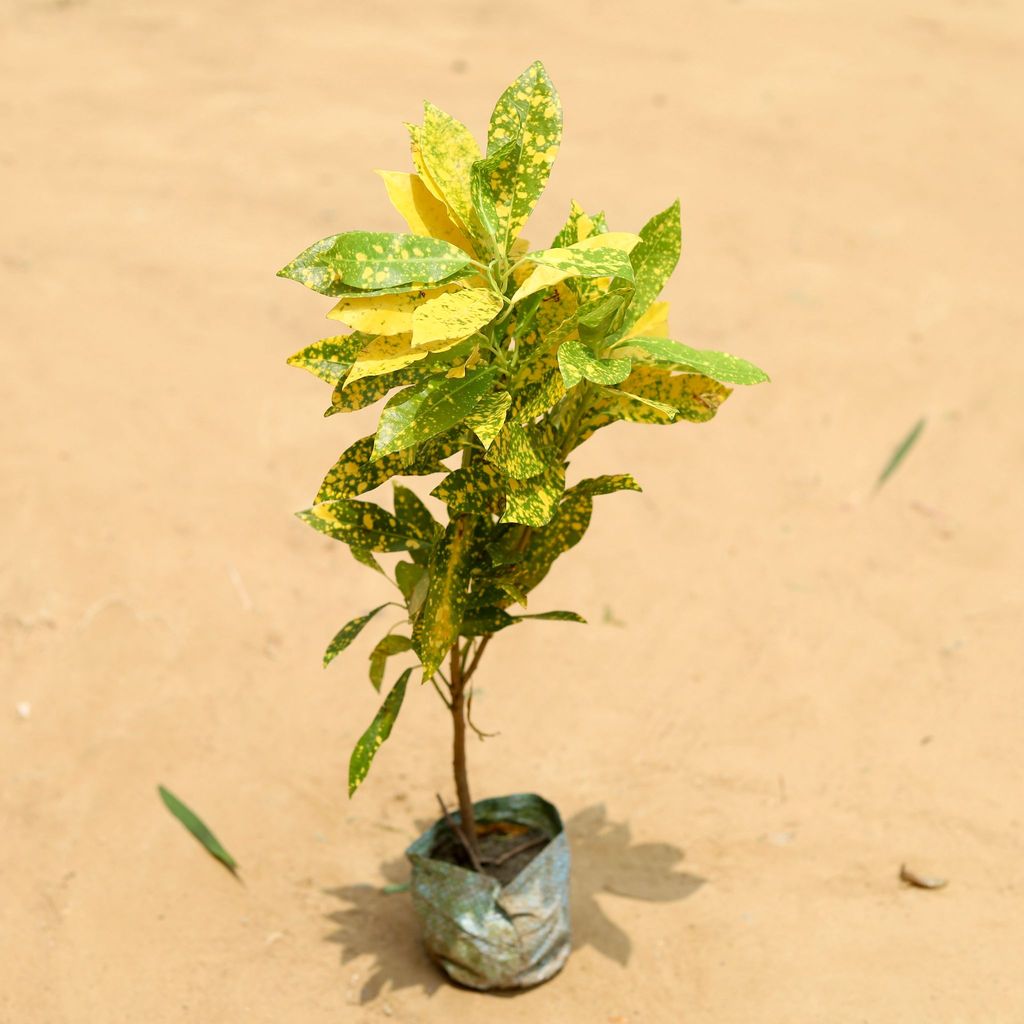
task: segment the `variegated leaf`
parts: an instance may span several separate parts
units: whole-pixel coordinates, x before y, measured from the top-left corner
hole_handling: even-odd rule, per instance
[[[469,373],[462,379],[435,377],[393,396],[386,405],[379,420],[373,458],[379,458],[428,439],[450,428],[470,414],[481,396],[490,389],[497,375],[495,367],[482,367]]]
[[[394,389],[428,379],[433,373],[433,369],[427,366],[425,360],[400,370],[379,376],[362,378],[352,382],[342,381],[335,385],[331,398],[331,405],[325,412],[325,416],[346,412],[357,411],[379,400]]]
[[[576,201],[572,200],[570,206],[570,212],[566,223],[552,242],[552,248],[564,248],[607,230],[604,221],[604,214],[599,214],[591,218]]]
[[[545,187],[561,141],[562,129],[562,112],[557,93],[542,64],[536,61],[507,88],[499,99],[491,116],[488,134],[488,158],[480,177],[491,197],[496,222],[491,230],[501,252],[507,252],[524,225]]]
[[[421,536],[433,538],[440,534],[441,528],[421,499],[409,488],[396,484],[394,488],[394,510],[396,518],[401,522],[406,523]],[[438,446],[435,453],[438,458],[445,458],[457,447],[456,443]],[[425,554],[426,549],[419,549],[412,552],[414,560],[421,561],[421,555]],[[422,447],[429,450],[433,443]],[[388,461],[389,456],[380,461]]]
[[[631,281],[634,274],[628,253],[639,240],[637,236],[626,233],[607,233],[591,237],[564,249],[549,249],[528,254],[526,258],[535,264],[535,268],[517,289],[511,299],[512,305],[534,293],[571,277],[597,278],[602,277],[618,277]]]
[[[504,523],[518,523],[534,527],[543,527],[551,521],[564,491],[565,471],[561,464],[548,467],[543,473],[522,481],[508,479],[506,506],[500,521]]]
[[[693,373],[676,373],[655,367],[636,366],[630,376],[619,387],[619,391],[669,407],[675,417],[693,422],[704,422],[712,418],[719,407],[731,393],[731,389],[706,376]],[[648,422],[649,420],[628,415],[624,417],[639,422]]]
[[[408,367],[430,355],[452,351],[463,339],[452,339],[416,345],[413,340],[414,336],[410,334],[380,335],[372,339],[363,349],[353,364],[344,382],[345,388],[363,378],[390,374]],[[449,362],[458,356],[456,352],[447,358]]]
[[[403,452],[370,462],[374,441],[374,434],[357,441],[344,452],[324,478],[314,500],[316,504],[328,501],[358,496],[379,486],[396,475],[418,476],[446,472],[446,468],[437,456],[443,456],[443,451],[433,451],[426,445],[409,460]]]
[[[635,291],[624,324],[627,329],[643,316],[661,291],[677,265],[681,249],[680,214],[679,200],[676,200],[670,207],[650,219],[640,232],[641,243],[630,253],[634,271]]]
[[[287,363],[305,369],[320,379],[335,385],[345,376],[361,349],[371,340],[371,336],[356,332],[348,335],[342,335],[325,338],[305,347],[288,358]]]
[[[425,680],[433,676],[459,635],[468,597],[470,577],[473,568],[474,522],[471,517],[458,517],[449,524],[444,535],[434,548],[429,571],[429,583],[426,600],[413,632],[413,644],[423,666],[423,676]]]
[[[722,352],[699,350],[667,338],[635,337],[616,345],[616,354],[632,353],[651,362],[682,369],[690,369],[722,383],[750,385],[768,381],[769,377],[764,371],[746,360]]]
[[[421,157],[446,206],[459,224],[472,234],[475,223],[470,190],[470,172],[473,163],[481,158],[479,147],[467,127],[429,102],[424,106],[424,123],[418,134],[418,141]]]
[[[392,335],[412,332],[414,311],[425,302],[438,297],[455,286],[448,286],[442,289],[435,288],[388,295],[346,295],[327,313],[327,317],[347,324],[372,337],[379,334]]]
[[[625,335],[627,339],[635,337],[666,337],[669,333],[669,302],[657,301],[651,304],[646,311],[628,330]]]
[[[500,390],[485,394],[479,401],[471,414],[466,417],[466,423],[484,446],[485,450],[489,448],[504,424],[512,399],[508,391]]]
[[[369,551],[355,547],[349,546],[349,552],[356,561],[382,575],[386,575],[383,568],[377,561],[373,554]]]
[[[544,471],[548,466],[551,460],[550,454],[539,449],[537,439],[529,428],[518,422],[508,422],[497,436],[487,453],[487,460],[512,480],[527,480]]]
[[[365,551],[386,551],[413,550],[429,545],[431,538],[422,536],[412,524],[400,522],[381,507],[369,502],[351,499],[341,499],[317,504],[295,515],[319,532]]]
[[[409,234],[352,231],[330,236],[308,248],[278,273],[325,295],[340,295],[354,287],[366,290],[391,288],[417,282],[429,284],[440,282],[469,266],[470,255],[447,241]]]
[[[632,363],[629,358],[602,359],[595,357],[580,341],[568,340],[558,349],[557,356],[564,385],[567,390],[573,388],[583,379],[599,384],[608,386],[620,383],[630,375]]]
[[[503,304],[501,297],[488,289],[468,288],[443,294],[425,302],[416,309],[412,316],[412,345],[418,347],[437,345],[441,343],[459,341],[473,335],[493,319],[502,308]]]
[[[452,220],[444,203],[433,195],[419,175],[388,171],[377,171],[378,175],[383,179],[389,198],[396,209],[405,220],[411,233],[444,240],[468,252],[474,252],[472,243]]]
[[[396,634],[388,634],[379,641],[371,653],[369,661],[369,678],[375,690],[379,691],[382,684],[388,658],[408,651],[412,649],[412,643],[410,638]]]
[[[478,461],[470,466],[455,470],[431,491],[432,495],[445,503],[453,517],[460,514],[491,515],[500,514],[504,506],[505,481],[500,472],[483,461]]]
[[[373,760],[382,744],[390,735],[404,699],[407,684],[412,671],[411,668],[404,671],[388,695],[371,724],[355,746],[350,759],[348,789],[350,798],[365,779]]]
[[[511,415],[520,423],[528,423],[551,410],[567,393],[561,374],[554,371],[538,382],[522,388],[518,391]]]
[[[386,603],[375,608],[369,612],[350,621],[336,634],[326,649],[323,658],[323,665],[326,669],[330,662],[348,647],[372,618],[390,604]]]

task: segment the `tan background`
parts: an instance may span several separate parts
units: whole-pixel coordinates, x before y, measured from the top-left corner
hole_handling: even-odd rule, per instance
[[[1018,1022],[1024,1019],[1022,592],[1024,301],[1020,277],[1024,7],[995,0],[477,3],[5,2],[0,13],[2,402],[0,806],[0,1020],[7,1022],[506,1022]],[[372,168],[408,168],[403,122],[427,96],[481,132],[498,91],[535,56],[545,60],[566,105],[566,144],[529,236],[546,243],[574,197],[628,231],[681,195],[685,258],[669,289],[677,338],[744,354],[770,369],[774,384],[736,395],[708,427],[612,427],[591,444],[575,473],[633,470],[647,491],[600,499],[592,532],[536,595],[536,608],[575,607],[592,625],[534,624],[497,640],[482,680],[478,717],[503,735],[472,751],[478,796],[532,788],[560,803],[574,841],[577,953],[554,983],[514,999],[482,997],[444,985],[420,952],[407,899],[378,891],[403,875],[400,853],[447,791],[447,724],[434,694],[417,689],[358,799],[344,798],[347,753],[377,707],[364,673],[370,634],[325,674],[319,652],[340,623],[384,599],[385,586],[293,519],[332,460],[371,420],[321,419],[326,387],[282,362],[293,349],[325,333],[326,301],[272,275],[303,246],[328,233],[357,227],[400,228]],[[201,852],[156,800],[160,781],[194,804],[243,864],[244,888]],[[878,495],[871,487],[892,449],[920,415],[929,421],[917,448]],[[943,892],[906,889],[895,876],[905,858],[950,877]]]

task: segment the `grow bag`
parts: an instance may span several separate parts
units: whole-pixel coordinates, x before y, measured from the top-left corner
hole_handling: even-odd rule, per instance
[[[505,886],[496,879],[429,856],[441,836],[450,830],[443,817],[405,851],[412,864],[411,890],[414,906],[422,924],[424,942],[429,955],[456,981],[473,989],[526,988],[547,980],[560,970],[569,955],[571,943],[569,916],[569,846],[557,808],[534,794],[519,794],[480,801],[473,805],[478,825],[507,821],[541,830],[551,841]]]

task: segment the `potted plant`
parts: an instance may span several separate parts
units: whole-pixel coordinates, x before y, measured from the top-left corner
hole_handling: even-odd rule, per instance
[[[656,215],[636,234],[608,230],[603,213],[588,214],[576,203],[550,246],[533,250],[519,235],[547,181],[563,132],[559,98],[541,63],[534,63],[504,91],[491,114],[484,151],[464,125],[428,102],[422,124],[409,126],[415,173],[381,172],[388,195],[409,226],[407,233],[343,232],[313,244],[278,273],[337,301],[327,316],[353,329],[309,345],[288,359],[333,386],[329,415],[365,408],[388,395],[374,433],[355,441],[326,474],[311,507],[297,514],[313,528],[348,545],[355,560],[394,583],[397,596],[344,625],[325,650],[327,666],[378,614],[395,609],[396,620],[372,650],[368,676],[379,692],[391,657],[408,654],[452,715],[456,806],[410,847],[413,897],[429,951],[455,980],[475,988],[526,987],[558,971],[569,953],[568,848],[557,810],[531,793],[473,803],[466,762],[474,680],[493,637],[527,619],[584,621],[572,611],[526,612],[527,598],[561,555],[579,543],[588,526],[595,497],[640,486],[626,473],[566,482],[573,451],[604,426],[617,421],[657,424],[709,421],[735,385],[767,380],[754,365],[723,353],[697,350],[668,338],[667,305],[656,300],[681,253],[678,202]],[[350,756],[349,795],[358,788],[401,711],[413,668],[404,669]],[[443,476],[429,493],[446,508],[440,522],[411,488],[395,485],[391,511],[362,497],[396,476]],[[398,553],[389,571],[377,556]]]

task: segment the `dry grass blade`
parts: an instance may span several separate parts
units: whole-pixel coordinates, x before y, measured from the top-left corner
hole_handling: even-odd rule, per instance
[[[920,437],[926,423],[926,419],[922,417],[914,426],[908,434],[896,448],[876,482],[875,489],[880,488],[898,467]]]

